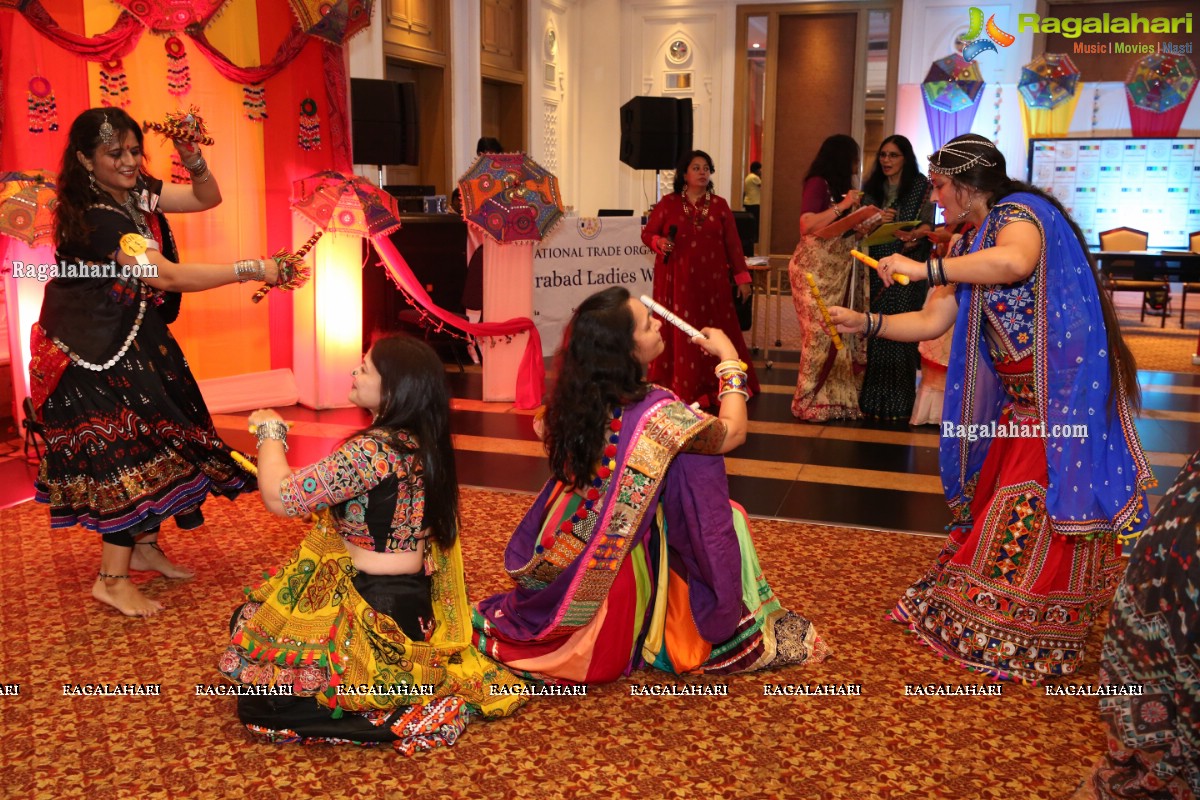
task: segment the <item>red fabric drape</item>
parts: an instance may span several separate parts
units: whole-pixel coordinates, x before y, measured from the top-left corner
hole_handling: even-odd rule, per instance
[[[260,66],[240,67],[234,64],[225,56],[214,48],[208,40],[203,30],[189,31],[188,35],[221,75],[231,81],[247,84],[260,83],[272,77],[291,64],[309,42],[314,41],[300,30],[297,23],[293,23],[289,32],[274,55],[271,61]],[[260,9],[260,27],[262,24],[262,17],[267,9]]]
[[[55,44],[73,54],[91,61],[106,61],[122,58],[132,53],[145,30],[141,22],[127,12],[122,12],[111,29],[105,33],[92,37],[71,33],[61,28],[59,24],[41,4],[39,0],[33,0],[23,11],[23,16],[32,27]]]
[[[1126,99],[1128,104],[1131,123],[1132,136],[1150,138],[1173,138],[1177,136],[1191,100],[1191,94],[1184,102],[1165,112],[1159,113],[1136,107],[1127,92]]]
[[[445,324],[478,337],[511,335],[526,331],[530,334],[518,373],[515,395],[515,407],[522,409],[536,408],[541,403],[544,387],[545,373],[540,336],[532,320],[525,317],[514,318],[503,322],[473,323],[441,308],[434,303],[388,236],[380,235],[371,239],[388,273],[401,289],[429,313]]]

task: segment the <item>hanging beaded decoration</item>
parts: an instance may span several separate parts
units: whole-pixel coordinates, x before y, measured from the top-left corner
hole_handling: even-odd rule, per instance
[[[320,130],[320,123],[316,101],[311,98],[306,98],[300,104],[298,144],[302,150],[309,151],[319,149],[321,145]]]
[[[56,101],[50,82],[45,78],[39,75],[29,79],[27,100],[29,131],[37,135],[47,130],[54,132],[58,130],[58,123]]]
[[[126,74],[121,58],[103,62],[99,69],[101,105],[111,107],[124,108],[130,104],[129,88]]]
[[[550,530],[544,533],[540,541],[535,547],[535,552],[540,554],[553,548],[559,535],[577,533],[582,541],[588,539],[588,530],[594,522],[590,519],[607,483],[615,470],[617,450],[620,439],[622,408],[615,407],[609,425],[609,436],[590,486],[586,491],[583,501],[569,520],[563,522],[557,530]]]
[[[247,118],[251,121],[262,121],[268,118],[265,99],[265,87],[261,84],[243,86],[243,104]]]
[[[190,174],[183,165],[178,153],[172,150],[170,154],[171,165],[170,180],[172,184],[191,184],[191,179]]]
[[[177,97],[187,94],[191,87],[190,73],[186,49],[181,39],[175,36],[169,36],[164,43],[167,57],[167,86],[169,93]]]
[[[994,104],[995,117],[992,141],[999,141],[1001,126],[1001,113],[1000,111],[1002,103],[1002,87],[998,84],[995,89]]]

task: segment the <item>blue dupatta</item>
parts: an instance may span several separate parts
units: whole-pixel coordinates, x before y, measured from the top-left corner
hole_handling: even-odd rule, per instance
[[[1042,256],[1035,273],[1035,323],[1034,374],[1038,411],[1047,428],[1045,447],[1048,471],[1047,508],[1052,530],[1058,534],[1087,535],[1112,531],[1127,535],[1141,531],[1149,518],[1144,489],[1154,485],[1154,477],[1144,456],[1123,388],[1110,384],[1106,329],[1092,268],[1067,219],[1049,201],[1030,193],[1014,193],[997,203],[976,233],[969,252],[981,250],[989,227],[998,224],[1000,204],[1017,204],[1027,209],[1037,220],[1043,239]],[[958,313],[948,369],[943,420],[958,425],[986,424],[998,419],[1007,400],[983,334],[986,285],[960,284],[957,289]],[[942,437],[940,445],[940,466],[945,495],[960,524],[969,524],[969,506],[991,440]],[[1075,439],[1056,434],[1056,426],[1089,425],[1089,437]],[[1116,392],[1115,409],[1110,406],[1110,394]]]

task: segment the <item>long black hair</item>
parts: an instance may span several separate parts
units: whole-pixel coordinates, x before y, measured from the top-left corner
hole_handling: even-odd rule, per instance
[[[551,470],[557,479],[576,488],[583,488],[593,477],[592,473],[605,445],[604,435],[612,408],[643,398],[649,389],[644,378],[644,367],[634,356],[634,318],[629,306],[630,294],[627,289],[617,286],[592,294],[577,308],[568,325],[558,356],[558,376],[548,400],[545,418],[545,439]]]
[[[903,163],[896,197],[899,201],[906,196],[919,176],[920,172],[911,142],[906,136],[895,134],[884,139],[880,144],[872,170],[862,187],[864,193],[877,203],[881,203],[885,201],[887,177],[880,167],[879,155],[886,144],[894,144],[902,155]]]
[[[814,177],[822,178],[828,186],[834,203],[839,202],[851,188],[854,168],[860,157],[859,145],[850,135],[836,134],[826,138],[822,143],[805,176],[804,181]]]
[[[368,352],[380,379],[380,404],[375,421],[356,435],[383,433],[389,444],[399,450],[411,449],[399,442],[398,431],[405,431],[414,436],[417,444],[415,452],[422,468],[424,487],[424,524],[439,545],[447,547],[453,543],[458,533],[459,490],[449,425],[450,395],[446,382],[444,367],[434,351],[424,342],[404,334],[393,334],[377,339]]]
[[[87,109],[72,122],[62,158],[57,187],[57,203],[54,211],[56,245],[61,248],[65,242],[84,243],[92,232],[85,220],[86,212],[98,196],[91,186],[88,171],[76,154],[80,153],[93,161],[103,144],[99,133],[101,125],[106,121],[112,126],[116,141],[120,141],[128,131],[133,131],[139,146],[143,147],[143,164],[146,157],[144,150],[144,136],[140,126],[123,109],[109,107]]]
[[[686,183],[686,174],[692,161],[697,158],[702,158],[707,162],[710,172],[710,176],[716,172],[711,156],[702,150],[693,150],[684,154],[677,163],[673,183],[674,193],[682,192]],[[713,184],[710,178],[707,190],[712,192]]]
[[[950,178],[957,191],[962,187],[974,188],[987,195],[989,209],[1009,194],[1024,192],[1038,196],[1053,206],[1069,224],[1089,265],[1099,298],[1104,320],[1108,345],[1108,370],[1112,387],[1121,386],[1132,408],[1137,411],[1142,405],[1135,358],[1122,337],[1118,318],[1108,294],[1102,287],[1098,270],[1085,238],[1077,223],[1055,197],[1035,186],[1008,176],[1004,154],[988,138],[975,134],[965,134],[949,141],[930,158],[930,172],[940,172]],[[1114,391],[1110,396],[1110,408],[1115,408],[1117,397]]]

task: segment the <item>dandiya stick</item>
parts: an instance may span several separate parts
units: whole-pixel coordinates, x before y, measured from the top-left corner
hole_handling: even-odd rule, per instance
[[[843,342],[831,318],[824,300],[821,295],[814,277],[811,273],[805,273],[805,278],[809,285],[811,293],[817,303],[827,329],[837,350],[843,349]]]
[[[643,295],[638,299],[652,311],[683,332],[690,338],[700,337],[706,338],[702,332],[691,325],[667,308],[646,295]]]
[[[243,470],[252,475],[257,476],[258,473],[256,465],[241,453],[235,450],[231,450],[230,455],[234,462],[238,464]]]
[[[879,264],[877,260],[857,250],[851,250],[851,255],[868,266],[877,270],[879,269]],[[892,274],[893,281],[901,285],[908,285],[910,282],[909,276],[902,274]]]

